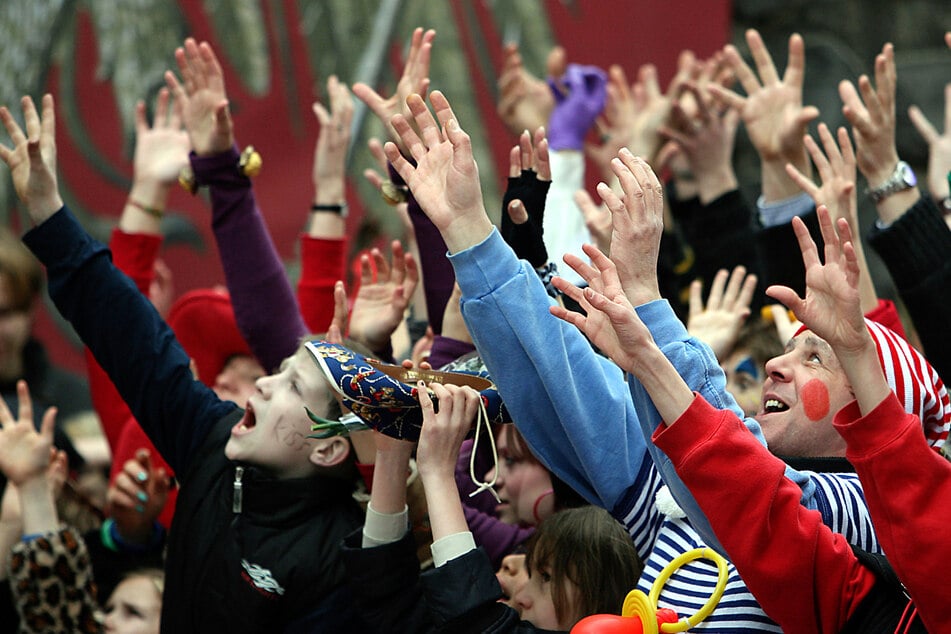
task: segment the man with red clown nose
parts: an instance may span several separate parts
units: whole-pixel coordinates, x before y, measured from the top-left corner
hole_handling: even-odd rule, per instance
[[[405,145],[414,148],[415,166],[400,155],[395,145],[387,144],[387,156],[445,240],[462,294],[461,309],[470,333],[516,424],[543,464],[587,500],[606,509],[625,526],[646,566],[636,587],[647,592],[664,567],[690,548],[718,545],[702,512],[686,517],[681,509],[663,508],[654,501],[665,483],[683,509],[697,504],[666,456],[649,438],[662,419],[641,384],[620,371],[630,350],[613,348],[612,361],[598,355],[578,330],[554,317],[569,317],[563,308],[551,306],[544,287],[528,262],[519,261],[487,217],[468,137],[461,128],[445,96],[438,92],[431,94],[435,118],[418,95],[406,99],[417,129],[399,115],[393,119]],[[724,375],[710,349],[690,337],[660,293],[657,281],[657,261],[663,225],[663,188],[648,164],[623,148],[611,165],[624,192],[619,195],[603,184],[597,189],[613,217],[611,251],[620,278],[607,283],[592,266],[571,257],[579,274],[590,273],[589,287],[611,297],[625,297],[652,334],[653,340],[688,384],[715,407],[743,414],[725,388]],[[820,511],[823,523],[865,551],[880,551],[856,474],[836,473],[817,462],[810,473],[790,468],[783,473],[797,485],[797,500],[806,508]],[[708,632],[783,631],[760,607],[734,567],[730,566],[726,589],[713,613],[695,629]],[[716,569],[694,562],[675,571],[659,595],[659,604],[683,615],[693,614],[704,604],[718,577]],[[795,390],[778,394],[781,404],[767,415],[778,423],[802,408],[776,409],[799,404],[798,378]],[[587,293],[562,280],[557,287],[587,308]],[[568,318],[574,325],[610,327],[603,318],[598,325],[590,315]],[[766,444],[758,421],[747,418],[745,427],[758,442]],[[844,404],[848,391],[829,391],[830,411]],[[592,247],[588,257],[606,257]],[[843,458],[832,461],[848,467]],[[741,527],[744,517],[733,519]]]
[[[938,585],[948,550],[942,529],[951,517],[946,502],[951,492],[951,465],[932,448],[946,436],[949,417],[948,393],[927,361],[892,331],[862,318],[856,284],[858,272],[848,224],[842,219],[838,237],[826,208],[818,209],[825,249],[825,264],[820,263],[815,243],[799,218],[793,222],[806,267],[807,296],[803,299],[787,287],[772,287],[766,292],[793,309],[810,328],[798,331],[785,354],[806,348],[805,361],[814,364],[835,362],[825,379],[804,373],[796,404],[815,421],[825,416],[841,384],[850,387],[852,400],[834,416],[834,426],[861,477],[873,521],[890,562],[849,545],[846,539],[823,524],[821,514],[800,505],[800,488],[785,476],[786,465],[753,438],[733,411],[716,408],[690,389],[625,299],[610,299],[589,289],[585,294],[592,308],[608,317],[615,339],[600,334],[598,343],[614,344],[614,352],[628,351],[621,365],[639,380],[664,420],[651,439],[667,455],[699,506],[688,510],[688,516],[705,513],[732,562],[768,615],[789,632],[946,631],[951,624],[946,607],[946,591]],[[605,257],[597,263],[602,274],[616,275],[614,265]]]

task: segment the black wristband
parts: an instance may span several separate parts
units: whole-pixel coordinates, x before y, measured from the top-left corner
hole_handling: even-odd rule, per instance
[[[336,214],[343,218],[347,217],[347,207],[346,203],[342,203],[338,204],[311,204],[311,212],[328,212]]]

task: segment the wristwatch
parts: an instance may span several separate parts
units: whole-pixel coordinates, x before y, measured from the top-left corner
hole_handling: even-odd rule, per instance
[[[917,179],[911,167],[904,161],[899,160],[893,172],[885,182],[874,188],[870,188],[866,192],[875,203],[879,203],[890,195],[913,188],[917,185]]]

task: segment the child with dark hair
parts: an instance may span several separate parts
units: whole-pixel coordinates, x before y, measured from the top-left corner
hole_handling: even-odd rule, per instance
[[[377,434],[377,455],[372,495],[363,530],[346,538],[344,554],[351,585],[367,619],[382,631],[425,631],[442,628],[454,632],[532,632],[538,630],[569,630],[579,619],[594,613],[619,613],[624,599],[640,575],[642,564],[624,528],[602,509],[588,506],[557,512],[542,522],[526,544],[525,565],[528,577],[503,604],[503,593],[484,550],[477,548],[468,527],[453,476],[460,446],[479,412],[479,395],[473,389],[433,383],[427,388],[421,381],[417,388],[424,418],[417,453],[417,463],[424,486],[433,534],[432,554],[435,568],[420,575],[406,520],[406,492],[400,475],[404,474],[414,444]],[[439,412],[434,412],[433,399],[439,402]]]

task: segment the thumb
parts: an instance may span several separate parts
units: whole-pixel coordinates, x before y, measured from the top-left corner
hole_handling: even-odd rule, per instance
[[[802,125],[806,125],[818,117],[820,113],[819,109],[814,106],[805,106],[802,110],[797,118],[798,123]]]
[[[453,155],[452,160],[454,169],[462,173],[469,172],[474,164],[471,142],[469,135],[461,129],[456,119],[452,118],[447,122],[446,129],[448,138],[453,147]]]
[[[227,128],[230,124],[230,117],[229,104],[228,100],[222,100],[215,109],[215,115],[216,123],[219,128]]]
[[[510,202],[507,210],[510,218],[515,225],[521,225],[528,221],[528,213],[521,201],[516,199]]]

